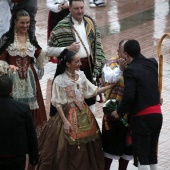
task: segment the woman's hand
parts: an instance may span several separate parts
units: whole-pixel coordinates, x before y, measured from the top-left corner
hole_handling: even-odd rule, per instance
[[[14,72],[15,73],[19,68],[18,67],[14,65],[10,65],[9,68],[9,70]]]
[[[72,131],[72,127],[69,121],[67,119],[64,123],[64,130],[66,134],[68,134]]]

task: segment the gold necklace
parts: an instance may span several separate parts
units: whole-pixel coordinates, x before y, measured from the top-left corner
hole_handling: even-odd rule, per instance
[[[29,43],[28,33],[26,33],[26,42],[22,43],[19,43],[18,38],[17,32],[15,28],[15,39],[17,47],[18,47],[22,54],[22,56],[24,56],[26,51],[27,45],[28,41]],[[24,44],[24,45],[23,46],[23,44]]]
[[[75,81],[76,81],[77,78],[76,77],[77,74],[75,73],[70,73],[70,72],[66,70],[66,72],[68,76],[69,77]]]
[[[78,74],[74,73],[70,73],[69,71],[65,70],[67,75],[68,75],[69,78],[75,81],[79,80],[78,79]],[[79,90],[80,86],[77,82],[76,84],[77,90],[78,88]]]

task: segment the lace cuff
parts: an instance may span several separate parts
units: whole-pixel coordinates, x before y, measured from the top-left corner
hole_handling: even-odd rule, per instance
[[[9,73],[8,72],[9,64],[7,62],[0,60],[0,75],[5,74]]]
[[[33,102],[29,103],[29,106],[31,110],[34,110],[39,108],[39,106],[36,100],[35,102]]]
[[[42,49],[40,54],[36,60],[36,65],[38,69],[43,69],[44,66],[47,62],[48,64],[49,57],[47,55],[46,51],[43,50]]]
[[[39,68],[35,63],[34,67],[35,69],[39,80],[41,80],[44,74],[44,66],[43,68]]]

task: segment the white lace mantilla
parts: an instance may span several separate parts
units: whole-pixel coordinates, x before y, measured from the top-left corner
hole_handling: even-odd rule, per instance
[[[13,44],[12,42],[12,44],[8,46],[7,50],[10,56],[20,56],[24,57],[28,56],[34,58],[34,54],[35,54],[36,47],[34,46],[29,42],[26,43],[26,48],[25,52],[22,52],[18,47],[16,42],[15,40]]]
[[[46,51],[42,50],[41,50],[40,54],[36,59],[34,55],[36,50],[36,47],[34,46],[29,42],[26,43],[26,49],[24,53],[19,47],[18,49],[17,43],[15,40],[14,43],[10,45],[7,49],[8,52],[10,56],[19,56],[24,57],[28,56],[33,58],[36,66],[37,72],[39,79],[41,79],[44,74],[44,65],[48,63],[49,57],[47,55]]]

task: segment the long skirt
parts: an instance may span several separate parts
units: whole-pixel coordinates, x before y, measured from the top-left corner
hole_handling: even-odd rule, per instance
[[[34,122],[36,129],[37,136],[39,137],[44,126],[47,121],[47,117],[45,107],[43,98],[41,89],[38,77],[36,72],[33,66],[31,64],[31,68],[33,72],[36,84],[36,92],[37,100],[39,107],[38,109],[34,109],[33,112],[33,116]]]
[[[99,137],[94,139],[87,142],[81,142],[77,145],[78,144],[71,144],[65,136],[66,136],[64,132],[63,123],[61,119],[59,114],[57,113],[56,115],[50,118],[42,132],[39,141],[40,158],[39,163],[37,169],[40,170],[94,170],[104,170],[104,160],[101,142],[100,134],[99,133]],[[96,121],[94,117],[93,118],[94,122],[98,132],[99,132],[99,129]]]

